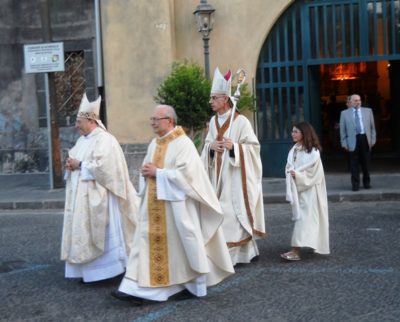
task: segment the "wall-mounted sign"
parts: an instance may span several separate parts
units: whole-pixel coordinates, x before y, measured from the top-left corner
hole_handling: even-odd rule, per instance
[[[25,72],[28,73],[40,73],[51,72],[64,71],[64,50],[62,42],[56,42],[52,43],[44,43],[40,44],[24,45],[24,50]]]

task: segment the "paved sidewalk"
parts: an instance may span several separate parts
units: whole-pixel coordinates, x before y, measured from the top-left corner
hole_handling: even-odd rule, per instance
[[[330,202],[353,201],[369,201],[392,200],[400,200],[400,173],[389,173],[371,174],[371,182],[372,188],[367,190],[362,188],[362,184],[359,191],[355,192],[351,190],[350,174],[346,173],[326,173],[325,175],[327,187],[328,199]],[[285,202],[285,198],[286,188],[284,179],[267,178],[263,180],[264,203],[280,203]]]
[[[64,207],[65,193],[65,188],[50,190],[49,178],[48,174],[20,174],[18,175],[4,175],[0,176],[0,209],[61,209]]]
[[[0,176],[0,209],[61,209],[64,207],[65,189],[59,189],[49,190],[49,180],[47,174],[22,174],[20,175],[6,175]],[[327,188],[329,201],[333,202],[350,201],[369,201],[392,200],[400,200],[400,173],[373,173],[371,179],[372,189],[366,190],[361,188],[358,192],[351,191],[350,176],[348,173],[328,173],[326,176]],[[263,183],[264,203],[285,203],[285,180],[281,178],[264,178]]]

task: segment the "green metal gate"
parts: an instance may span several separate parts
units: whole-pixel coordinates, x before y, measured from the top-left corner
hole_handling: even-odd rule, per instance
[[[258,125],[260,142],[262,146],[262,155],[264,176],[282,176],[288,150],[292,144],[290,132],[294,123],[304,120],[309,121],[319,133],[321,127],[319,109],[318,66],[322,64],[330,64],[400,59],[400,0],[338,0],[334,1],[318,0],[297,1],[280,17],[268,36],[260,53],[256,78],[256,91],[258,102]]]

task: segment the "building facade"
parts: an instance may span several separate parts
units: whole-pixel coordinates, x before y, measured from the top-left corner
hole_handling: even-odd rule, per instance
[[[340,154],[337,123],[347,95],[357,92],[363,97],[365,104],[373,108],[377,123],[378,133],[377,152],[399,155],[400,139],[395,130],[400,124],[400,99],[395,95],[399,84],[400,25],[399,0],[279,0],[209,0],[214,9],[214,26],[210,36],[210,73],[217,66],[223,71],[245,68],[250,89],[255,93],[257,112],[248,116],[257,131],[262,147],[264,176],[282,176],[286,155],[291,144],[290,133],[293,123],[302,120],[310,121],[319,132],[327,156]],[[81,65],[83,52],[84,66],[77,78],[84,80],[84,86],[79,87],[79,80],[59,82],[61,112],[59,118],[64,150],[73,139],[73,124],[82,89],[87,89],[92,100],[99,92],[105,97],[103,114],[109,131],[116,136],[125,149],[131,172],[135,176],[145,147],[153,135],[148,124],[158,86],[170,74],[172,61],[187,59],[204,65],[203,40],[196,26],[194,12],[200,0],[100,0],[101,48],[96,52],[95,40],[100,36],[95,31],[95,1],[77,1],[78,6],[68,6],[65,1],[53,0],[51,10],[53,41],[65,41],[66,52],[74,54],[74,65]],[[0,82],[0,121],[1,137],[0,146],[2,173],[20,171],[15,162],[19,147],[30,150],[31,130],[35,128],[43,139],[33,141],[44,142],[45,131],[41,127],[43,120],[42,75],[24,75],[21,48],[24,43],[40,42],[40,13],[37,9],[37,1],[21,1],[16,4],[11,1],[2,0],[1,16],[14,15],[3,28],[1,47],[1,61],[7,65],[7,77]],[[103,84],[96,82],[96,60],[101,53]],[[46,157],[43,157],[35,171],[48,171]],[[43,143],[40,147],[45,152],[46,148]],[[10,142],[10,130],[14,136]]]
[[[65,1],[35,1],[23,0],[19,1],[4,0],[0,2],[0,62],[1,66],[0,89],[0,174],[32,173],[49,172],[48,149],[48,136],[46,106],[45,81],[44,73],[32,74],[25,73],[23,49],[24,45],[44,43],[46,35],[50,34],[52,42],[64,42],[65,71],[54,74],[57,122],[60,132],[61,149],[60,154],[65,155],[76,139],[77,135],[73,127],[77,110],[84,89],[92,97],[96,95],[94,50],[94,16],[93,3],[88,1],[75,1],[73,7]],[[47,29],[43,27],[43,21],[46,17],[51,22]],[[48,9],[49,17],[47,17],[44,9]]]

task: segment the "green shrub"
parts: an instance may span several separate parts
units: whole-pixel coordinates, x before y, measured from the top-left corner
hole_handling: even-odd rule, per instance
[[[254,98],[253,96],[249,91],[247,82],[240,86],[240,98],[237,104],[237,109],[240,111],[250,110],[251,111],[255,111],[254,106]],[[232,96],[235,92],[236,88],[234,85],[232,88]]]
[[[204,129],[212,114],[212,110],[209,104],[209,100],[211,87],[211,81],[204,76],[204,71],[198,64],[186,60],[182,61],[177,61],[172,64],[172,73],[162,82],[157,91],[157,96],[155,96],[155,101],[160,104],[170,105],[174,107],[178,116],[178,124],[184,127],[194,142],[197,148],[200,148],[203,142],[204,134]],[[247,84],[241,85],[241,94],[237,109],[240,111],[247,109],[253,110],[253,96],[249,93]],[[234,94],[236,87],[235,80],[233,80],[232,95]]]
[[[170,105],[174,107],[178,116],[178,123],[189,131],[189,135],[193,138],[195,132],[204,128],[211,115],[212,111],[209,104],[209,98],[211,86],[211,81],[205,78],[203,69],[195,63],[184,61],[173,62],[171,73],[159,87],[155,99],[157,103]]]

